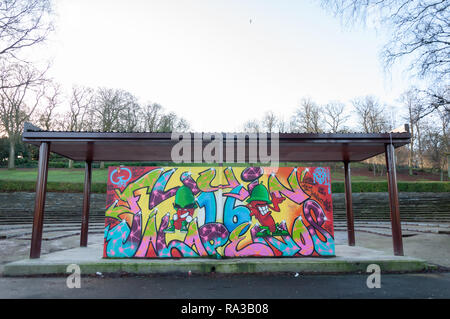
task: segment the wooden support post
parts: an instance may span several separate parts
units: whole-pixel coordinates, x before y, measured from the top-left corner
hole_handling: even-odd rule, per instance
[[[403,256],[404,254],[403,249],[402,236],[400,216],[397,184],[395,162],[395,150],[393,144],[385,144],[386,165],[387,169],[388,189],[390,205],[392,235],[393,241],[394,255]]]
[[[89,216],[90,204],[91,185],[92,169],[92,161],[86,161],[85,166],[85,175],[84,192],[83,203],[82,220],[80,240],[80,247],[87,247],[88,241]]]
[[[352,195],[351,182],[350,165],[348,161],[344,161],[345,179],[345,193],[346,213],[347,221],[348,243],[349,246],[355,246],[354,220],[353,208],[352,203]]]
[[[48,165],[50,149],[50,142],[42,142],[40,146],[39,155],[38,169],[38,173],[36,187],[36,192],[32,233],[30,253],[30,258],[40,258],[41,247],[43,226],[44,213],[46,193],[46,189],[48,172]]]

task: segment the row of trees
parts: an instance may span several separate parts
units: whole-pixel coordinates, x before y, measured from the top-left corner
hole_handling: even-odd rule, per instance
[[[31,122],[43,129],[48,130],[81,131],[101,131],[105,132],[118,131],[134,132],[138,131],[159,132],[184,131],[189,130],[189,123],[175,113],[166,111],[159,103],[142,103],[131,93],[122,89],[102,88],[93,89],[88,87],[74,86],[67,97],[63,92],[60,85],[45,78],[44,74],[36,72],[27,65],[13,65],[8,78],[10,85],[3,85],[0,89],[0,125],[2,130],[9,138],[9,155],[8,168],[14,168],[14,160],[16,156],[16,146],[19,142],[25,121]],[[29,79],[22,85],[15,85],[25,78]]]
[[[300,102],[294,113],[290,115],[288,120],[276,115],[271,111],[265,113],[263,118],[250,120],[244,123],[243,129],[247,132],[279,132],[286,133],[290,132],[297,133],[343,133],[356,132],[373,133],[390,131],[395,127],[396,123],[394,116],[376,97],[368,95],[354,99],[350,106],[338,101],[331,102],[321,106],[310,98],[303,98]],[[351,114],[353,114],[353,120],[359,124],[351,125]]]
[[[402,95],[398,101],[402,104],[394,109],[381,104],[374,96],[359,97],[353,100],[349,106],[337,101],[321,105],[308,98],[302,99],[298,107],[287,120],[271,111],[265,113],[262,118],[250,120],[244,123],[243,128],[245,132],[315,133],[348,133],[357,132],[372,133],[389,132],[402,123],[409,123],[411,138],[411,144],[399,150],[397,157],[398,163],[409,167],[409,174],[413,175],[413,168],[429,168],[442,171],[448,170],[450,123],[450,113],[444,108],[437,108],[431,113],[433,100],[429,95],[416,88],[411,88]],[[383,163],[384,159],[381,155],[367,161],[372,164],[374,174],[384,173]],[[450,94],[448,89],[445,94]]]
[[[160,132],[170,132],[174,130],[184,131],[189,129],[189,123],[184,119],[178,116],[173,112],[166,112],[160,104],[154,103],[140,103],[136,97],[130,92],[120,89],[102,88],[94,89],[86,87],[76,86],[72,88],[71,96],[67,100],[69,108],[68,110],[55,116],[48,116],[53,112],[50,106],[37,113],[36,121],[42,127],[47,130],[90,131],[118,131],[135,132],[139,131]]]
[[[450,112],[444,108],[436,108],[434,112],[430,112],[430,104],[434,104],[434,98],[420,90],[416,88],[412,88],[403,94],[401,99],[406,110],[406,114],[405,119],[409,124],[411,135],[411,141],[408,147],[408,163],[410,176],[413,172],[413,167],[418,167],[422,169],[425,167],[440,169],[442,175],[446,166],[449,178],[450,176],[449,164],[450,154]],[[449,100],[450,89],[448,87],[446,92],[442,93]]]

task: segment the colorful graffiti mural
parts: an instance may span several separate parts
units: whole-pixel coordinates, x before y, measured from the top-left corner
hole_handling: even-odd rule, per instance
[[[329,168],[317,167],[282,168],[260,167],[109,167],[104,239],[104,258],[161,258],[202,257],[222,258],[226,257],[335,256],[332,204]]]

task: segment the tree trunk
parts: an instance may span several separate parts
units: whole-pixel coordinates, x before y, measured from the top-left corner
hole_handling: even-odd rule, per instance
[[[409,169],[409,175],[412,176],[413,174],[413,168],[414,150],[414,124],[411,120],[410,122],[411,138],[409,148],[409,157],[408,161]]]
[[[421,137],[420,126],[418,122],[416,124],[417,139],[418,145],[419,159],[420,165],[420,169],[422,170],[424,169],[424,165],[422,147],[422,139]]]
[[[8,162],[8,168],[10,169],[14,169],[15,167],[15,144],[14,142],[10,140],[10,148]]]
[[[450,154],[448,154],[447,157],[447,175],[449,181],[450,179]]]
[[[408,158],[409,174],[411,177],[413,174],[412,159],[413,155],[412,148],[410,145],[409,160]]]
[[[73,163],[74,161],[73,160],[69,160],[68,167],[70,169],[74,168],[73,167]]]

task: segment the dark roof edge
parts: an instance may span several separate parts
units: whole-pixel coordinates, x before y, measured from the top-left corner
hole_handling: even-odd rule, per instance
[[[88,131],[50,131],[44,130],[27,122],[24,125],[23,139],[27,140],[52,139],[116,139],[120,140],[127,139],[157,139],[170,140],[173,134],[180,136],[187,134],[194,138],[198,136],[205,138],[206,134],[206,140],[212,136],[221,134],[224,138],[228,135],[239,135],[237,134],[250,135],[255,134],[265,136],[270,139],[270,133],[263,132],[259,133],[233,132],[175,132],[171,133],[149,132],[110,132]],[[284,140],[307,139],[375,139],[394,138],[409,139],[411,136],[409,132],[409,125],[405,124],[389,132],[377,133],[286,133],[277,133],[279,138]]]

